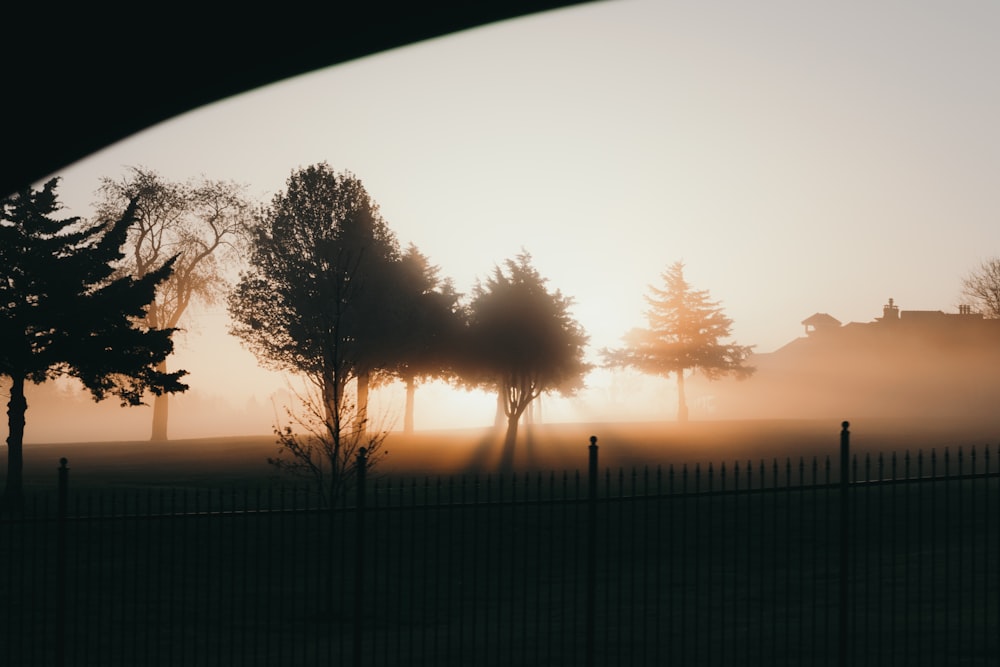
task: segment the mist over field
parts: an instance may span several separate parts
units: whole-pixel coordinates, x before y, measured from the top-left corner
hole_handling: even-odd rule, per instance
[[[871,451],[986,445],[1000,441],[1000,384],[993,369],[1000,367],[1000,320],[936,311],[900,311],[889,301],[881,318],[812,330],[771,352],[751,354],[746,362],[755,370],[749,378],[721,377],[711,381],[701,372],[687,373],[685,394],[691,422],[677,422],[678,396],[676,375],[661,377],[623,368],[592,368],[582,389],[570,398],[546,394],[530,403],[517,440],[513,465],[518,470],[556,470],[582,467],[589,436],[599,437],[603,465],[653,466],[664,463],[725,461],[834,454],[841,421],[850,421],[856,444]],[[300,386],[289,381],[265,394],[250,391],[234,379],[227,394],[220,393],[218,378],[234,372],[202,366],[192,371],[189,391],[171,397],[169,441],[150,443],[152,408],[148,405],[123,409],[113,398],[96,404],[75,380],[61,379],[27,387],[26,464],[42,464],[47,475],[56,459],[39,461],[35,452],[48,447],[62,456],[93,451],[115,452],[113,456],[157,467],[162,460],[185,461],[187,473],[209,474],[211,461],[221,458],[273,475],[265,460],[276,453],[275,429],[289,425],[288,409],[298,409]],[[500,469],[495,392],[460,390],[438,381],[418,386],[415,396],[415,434],[401,433],[405,392],[399,382],[374,388],[369,407],[370,429],[389,434],[385,447],[391,452],[380,469],[402,473],[492,472]],[[105,450],[72,443],[118,443]],[[214,393],[204,387],[206,376],[213,381]],[[7,389],[0,383],[0,399],[6,401]],[[6,420],[0,434],[7,437]]]
[[[834,443],[841,420],[849,420],[859,441],[877,445],[872,438],[893,446],[946,445],[949,441],[984,444],[1000,440],[1000,416],[993,407],[1000,403],[1000,386],[991,370],[1000,366],[1000,351],[962,339],[885,339],[859,348],[849,341],[837,345],[809,336],[794,340],[777,352],[751,356],[756,373],[747,380],[722,379],[710,382],[697,373],[687,380],[687,394],[692,423],[686,426],[674,422],[677,398],[674,381],[623,370],[594,370],[585,389],[573,398],[542,397],[525,417],[518,447],[528,465],[555,468],[573,465],[576,455],[561,444],[566,437],[584,443],[593,434],[635,463],[659,462],[665,452],[688,451],[687,460],[707,460],[736,454],[767,457],[774,440],[763,434],[777,428],[783,434],[813,424],[816,438]],[[416,394],[416,435],[404,440],[400,434],[403,393],[397,385],[373,391],[371,417],[376,429],[388,431],[398,443],[396,460],[431,461],[439,454],[436,439],[449,443],[447,450],[461,449],[471,466],[486,471],[491,455],[482,443],[491,437],[496,397],[482,392],[465,392],[437,383],[419,387]],[[123,441],[149,451],[151,407],[121,408],[112,399],[97,403],[69,381],[28,386],[27,444]],[[287,423],[285,408],[297,404],[289,389],[277,390],[269,396],[232,398],[203,392],[196,387],[171,399],[171,439],[155,448],[188,448],[182,441],[198,441],[200,451],[213,446],[211,438],[248,438],[273,451],[275,425]],[[804,442],[815,439],[808,428],[798,434]],[[629,445],[612,444],[620,431]],[[7,426],[4,421],[0,433],[5,438]]]
[[[586,471],[590,436],[597,436],[600,469],[613,472],[654,471],[659,467],[703,466],[740,466],[804,461],[808,467],[815,458],[821,470],[828,457],[836,465],[840,444],[841,422],[834,419],[802,419],[798,420],[726,420],[699,422],[611,422],[537,425],[525,427],[515,454],[513,472],[529,474]],[[58,442],[26,445],[25,478],[29,488],[52,488],[59,459],[67,456],[75,484],[100,487],[191,486],[205,487],[256,485],[278,481],[294,484],[295,478],[280,475],[266,460],[278,453],[273,435],[185,438],[153,443],[146,440]],[[386,454],[372,471],[375,476],[410,477],[498,474],[503,433],[490,428],[429,430],[409,435],[392,432],[383,443]],[[975,422],[943,419],[915,418],[911,419],[861,419],[850,423],[851,451],[861,456],[898,455],[901,466],[904,454],[956,452],[989,449],[994,452],[1000,441],[1000,420]]]

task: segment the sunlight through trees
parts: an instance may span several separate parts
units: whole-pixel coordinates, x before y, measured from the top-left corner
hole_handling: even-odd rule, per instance
[[[755,369],[745,364],[753,348],[724,342],[731,334],[732,320],[725,315],[718,302],[710,300],[708,291],[694,289],[684,277],[684,263],[677,261],[661,274],[663,288],[650,285],[646,298],[649,308],[646,313],[649,328],[634,328],[623,337],[626,346],[615,349],[604,348],[601,352],[607,367],[632,367],[644,373],[667,377],[672,374],[676,375],[678,395],[677,421],[688,421],[688,408],[685,395],[685,372],[700,371],[710,379],[730,374],[740,378],[748,377]]]

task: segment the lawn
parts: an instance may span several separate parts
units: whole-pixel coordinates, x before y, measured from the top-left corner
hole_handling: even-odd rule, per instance
[[[522,426],[515,456],[515,469],[522,471],[586,470],[590,435],[598,438],[600,467],[613,469],[676,464],[753,462],[830,456],[835,462],[839,455],[841,421],[833,420],[789,420],[613,423],[577,424],[549,424]],[[278,451],[272,434],[152,442],[139,441],[32,444],[25,445],[25,478],[27,487],[54,485],[60,457],[67,457],[74,485],[112,488],[172,485],[208,487],[255,485],[272,481],[276,472],[266,461]],[[388,454],[379,464],[378,473],[400,477],[496,473],[500,455],[500,436],[491,429],[460,429],[418,432],[412,435],[392,431],[383,445]],[[857,454],[937,450],[991,446],[1000,442],[1000,419],[993,425],[941,420],[866,420],[851,422],[851,449]],[[0,472],[6,472],[6,457],[0,460]]]

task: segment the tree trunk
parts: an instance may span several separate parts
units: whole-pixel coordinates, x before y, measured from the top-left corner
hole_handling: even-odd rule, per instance
[[[166,441],[168,438],[168,421],[169,395],[166,393],[154,396],[153,405],[153,415],[152,422],[151,441]],[[157,371],[163,373],[167,373],[167,365],[165,360],[157,364]]]
[[[368,407],[370,375],[368,371],[360,371],[357,376],[357,401],[355,425],[355,430],[364,437],[367,429]]]
[[[19,508],[23,501],[23,441],[27,404],[24,392],[25,380],[23,376],[12,376],[12,381],[8,406],[8,427],[9,431],[7,440],[8,452],[8,464],[4,497],[4,506],[8,508]]]
[[[685,387],[684,372],[683,369],[677,372],[678,405],[677,422],[688,422],[688,407],[686,402]]]
[[[505,420],[505,401],[504,392],[502,387],[498,389],[494,428],[499,431],[503,427]]]
[[[507,426],[501,460],[501,471],[506,472],[510,472],[513,470],[514,454],[517,436],[519,416],[516,412],[507,418]]]
[[[414,430],[414,414],[415,392],[415,381],[413,377],[408,377],[406,380],[406,395],[404,413],[404,434],[412,434]]]

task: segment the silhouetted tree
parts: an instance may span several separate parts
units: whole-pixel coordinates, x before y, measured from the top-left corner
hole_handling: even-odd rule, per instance
[[[1000,318],[1000,258],[992,258],[981,262],[979,267],[968,273],[962,281],[962,295],[968,299],[972,308],[987,318]]]
[[[532,265],[530,254],[522,251],[516,258],[506,260],[503,268],[497,266],[490,278],[476,283],[469,308],[469,323],[465,350],[467,367],[463,372],[463,381],[468,385],[497,389],[507,421],[503,460],[505,465],[512,463],[519,419],[529,404],[542,393],[554,391],[570,396],[583,386],[583,378],[592,366],[583,360],[588,338],[582,328],[571,316],[569,310],[573,301],[558,290],[548,291],[545,286],[546,281]]]
[[[385,351],[391,336],[385,333],[388,315],[380,307],[399,253],[396,240],[360,181],[349,172],[337,173],[324,163],[293,171],[286,183],[286,190],[275,195],[270,205],[261,210],[251,232],[250,264],[227,299],[233,322],[231,330],[266,368],[303,375],[316,386],[322,409],[324,427],[331,442],[332,461],[340,462],[346,433],[364,427],[361,401],[351,415],[354,426],[343,423],[348,414],[344,391],[351,378],[367,377]],[[335,476],[346,474],[342,468],[331,472]]]
[[[59,179],[51,179],[40,190],[28,189],[3,199],[0,220],[0,374],[12,380],[8,408],[8,465],[5,496],[10,503],[19,503],[23,493],[23,442],[27,404],[24,392],[25,382],[40,383],[60,375],[78,378],[97,401],[114,394],[125,405],[140,405],[147,390],[155,395],[186,390],[180,379],[186,372],[164,373],[160,364],[172,352],[171,329],[142,324],[157,286],[169,278],[173,266],[170,260],[146,272],[142,278],[114,277],[116,263],[123,259],[122,247],[133,219],[134,205],[130,205],[114,224],[84,224],[78,217],[58,219],[52,216],[60,209],[55,191]]]
[[[456,292],[450,279],[440,279],[440,268],[432,264],[412,243],[403,255],[400,264],[401,280],[394,296],[399,303],[397,313],[401,321],[396,352],[398,358],[394,371],[405,385],[404,433],[413,433],[415,393],[418,384],[429,379],[449,378],[455,375],[457,359],[456,353],[464,328],[464,324],[459,303],[460,295]]]
[[[731,336],[732,320],[727,317],[716,301],[711,301],[707,291],[694,289],[685,279],[683,262],[676,262],[661,274],[663,289],[650,285],[646,300],[650,307],[646,314],[649,327],[630,330],[624,337],[625,347],[617,349],[604,348],[601,352],[607,367],[632,367],[644,373],[669,377],[670,373],[677,377],[678,399],[677,421],[687,421],[688,417],[684,382],[685,372],[699,370],[712,380],[728,373],[742,379],[751,375],[755,369],[745,364],[753,347],[719,342]]]
[[[182,183],[167,181],[154,171],[140,167],[133,167],[120,179],[103,178],[99,189],[98,216],[105,220],[117,219],[130,201],[135,201],[135,213],[127,243],[129,250],[121,269],[139,279],[158,267],[169,257],[176,256],[173,273],[160,286],[146,313],[146,321],[151,328],[176,328],[192,302],[196,300],[212,305],[224,294],[227,286],[222,270],[227,261],[234,259],[233,250],[249,224],[250,207],[242,187],[234,183],[204,179]],[[168,394],[154,397],[151,440],[166,440],[168,436]],[[168,363],[164,359],[159,370],[166,372]]]
[[[305,388],[301,391],[290,388],[298,403],[297,407],[285,406],[285,423],[273,428],[279,448],[276,456],[268,458],[268,463],[281,471],[305,480],[316,490],[322,502],[331,509],[341,504],[353,484],[356,468],[356,458],[362,447],[366,450],[367,468],[374,468],[385,453],[382,446],[389,431],[382,429],[358,428],[359,422],[352,418],[353,406],[345,399],[341,405],[343,427],[336,438],[330,428],[320,390],[306,378]]]

